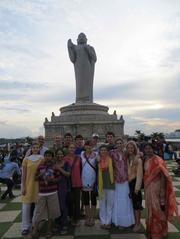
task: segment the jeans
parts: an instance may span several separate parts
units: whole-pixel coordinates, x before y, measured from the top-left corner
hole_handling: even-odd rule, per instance
[[[13,196],[12,189],[14,185],[14,183],[12,179],[8,178],[0,178],[0,183],[6,184],[7,188],[7,189],[3,194],[1,197],[5,198],[9,193],[9,197],[12,197]]]

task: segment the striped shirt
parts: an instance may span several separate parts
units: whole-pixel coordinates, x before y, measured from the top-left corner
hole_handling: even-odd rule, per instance
[[[39,182],[39,194],[49,194],[53,193],[57,191],[57,181],[55,182],[48,182],[48,179],[58,179],[60,177],[60,173],[59,170],[55,169],[54,165],[48,166],[44,164],[40,164],[37,170],[36,176],[37,175],[43,174],[42,175],[38,180]]]

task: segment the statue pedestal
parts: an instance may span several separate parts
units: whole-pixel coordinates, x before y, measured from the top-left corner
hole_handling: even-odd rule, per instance
[[[100,140],[105,141],[105,134],[109,131],[115,132],[116,137],[124,136],[124,121],[122,116],[118,119],[115,110],[113,114],[108,113],[109,108],[105,106],[94,103],[87,103],[89,102],[93,102],[93,88],[94,70],[95,64],[97,59],[95,51],[93,47],[87,44],[87,39],[85,33],[79,33],[76,46],[69,38],[68,43],[68,50],[69,56],[71,61],[74,65],[76,84],[76,103],[60,108],[60,116],[55,116],[53,112],[50,121],[46,118],[44,124],[46,141],[48,146],[52,146],[53,138],[57,135],[63,135],[69,132],[75,137],[76,135],[80,134],[86,139],[91,139],[92,133],[98,133],[100,137]],[[84,103],[77,103],[82,102]]]
[[[73,103],[73,104],[60,108],[61,116],[74,115],[82,115],[87,114],[91,115],[92,114],[107,115],[108,113],[109,108],[105,106],[94,103]]]
[[[105,106],[94,103],[73,103],[73,104],[60,108],[60,115],[56,116],[52,112],[51,121],[45,120],[44,124],[46,141],[48,146],[52,146],[53,138],[57,135],[63,135],[69,131],[73,136],[80,134],[86,139],[90,139],[93,133],[98,133],[100,137],[100,140],[105,141],[105,134],[109,131],[114,132],[117,137],[121,137],[124,133],[124,121],[121,116],[118,120],[116,113],[112,114],[108,114],[109,107]]]

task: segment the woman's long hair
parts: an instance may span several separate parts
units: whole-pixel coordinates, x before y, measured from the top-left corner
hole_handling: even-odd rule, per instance
[[[137,156],[139,152],[139,150],[135,141],[131,140],[126,144],[125,149],[126,147],[125,153],[125,157],[128,158],[129,156],[128,151],[127,153],[127,149],[128,145],[132,145],[134,148],[134,155]]]

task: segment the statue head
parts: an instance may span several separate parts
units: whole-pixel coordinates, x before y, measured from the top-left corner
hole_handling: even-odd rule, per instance
[[[80,44],[86,44],[87,43],[87,39],[85,34],[84,33],[80,33],[78,36],[77,43]]]

